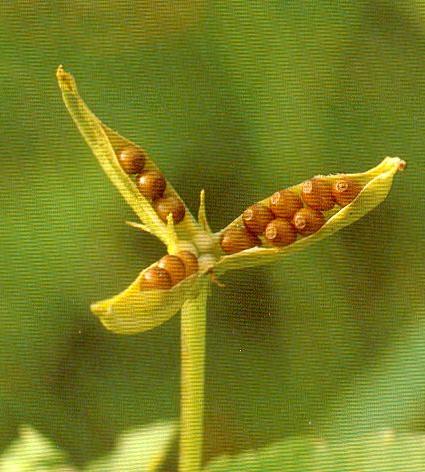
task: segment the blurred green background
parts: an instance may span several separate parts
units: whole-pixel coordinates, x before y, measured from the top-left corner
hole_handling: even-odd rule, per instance
[[[150,332],[128,338],[108,333],[89,311],[89,303],[117,293],[131,282],[139,270],[159,258],[165,250],[159,242],[123,224],[136,218],[99,167],[64,108],[54,75],[59,63],[76,76],[82,98],[105,123],[146,148],[195,213],[201,188],[206,189],[208,214],[214,231],[225,226],[249,204],[317,173],[364,171],[388,155],[406,158],[409,169],[395,179],[393,190],[384,204],[357,223],[321,243],[274,266],[225,274],[226,289],[214,288],[208,313],[205,458],[261,446],[291,435],[342,437],[369,431],[425,431],[425,255],[425,179],[425,9],[421,0],[336,2],[254,1],[62,1],[50,2],[21,0],[0,5],[1,164],[0,296],[0,447],[6,447],[16,434],[17,425],[30,424],[68,452],[75,464],[82,464],[110,450],[118,433],[133,426],[178,417],[179,387],[179,316]]]

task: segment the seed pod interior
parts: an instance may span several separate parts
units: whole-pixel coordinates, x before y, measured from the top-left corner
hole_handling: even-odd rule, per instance
[[[243,226],[236,226],[223,232],[220,243],[223,251],[227,254],[232,254],[261,245],[261,242],[258,237],[251,233]]]
[[[354,181],[354,180],[347,177],[342,177],[332,183],[332,191],[333,197],[337,204],[343,207],[351,203],[357,196],[361,190],[361,186]]]
[[[301,187],[301,197],[306,205],[316,210],[323,211],[329,210],[334,207],[335,203],[332,193],[332,183],[328,179],[320,177],[315,177],[303,183]]]
[[[140,281],[140,290],[159,289],[163,290],[172,288],[172,280],[168,272],[164,269],[157,266],[154,266],[144,272]]]
[[[260,235],[265,231],[266,227],[274,218],[274,216],[272,212],[267,206],[259,203],[253,205],[248,208],[243,212],[242,217],[244,224],[247,230],[256,235]]]
[[[171,279],[171,282],[173,286],[177,284],[183,280],[186,275],[186,271],[184,263],[178,256],[174,255],[167,255],[163,257],[158,261],[158,267],[167,271]]]

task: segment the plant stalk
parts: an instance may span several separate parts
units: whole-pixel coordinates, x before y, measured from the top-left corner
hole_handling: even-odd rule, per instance
[[[182,307],[181,318],[181,396],[180,431],[179,472],[200,472],[202,464],[203,433],[204,397],[205,338],[206,332],[206,308],[209,289],[209,280],[205,280],[197,297],[186,301]]]

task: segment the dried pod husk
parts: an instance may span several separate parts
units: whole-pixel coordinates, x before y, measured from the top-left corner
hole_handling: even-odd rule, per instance
[[[159,290],[170,289],[172,286],[172,280],[170,275],[167,270],[164,269],[157,266],[154,266],[144,272],[141,278],[140,283],[140,290],[161,289]]]
[[[141,194],[153,201],[154,201],[162,197],[166,188],[166,181],[162,173],[156,170],[146,170],[138,175],[136,178],[136,184]]]
[[[163,257],[158,261],[158,267],[165,270],[169,275],[171,279],[172,286],[176,285],[183,280],[186,276],[186,269],[184,263],[178,256],[174,255],[167,255]]]
[[[343,207],[351,203],[357,196],[361,190],[361,186],[351,179],[344,177],[332,183],[332,193],[333,197],[337,204]]]
[[[325,211],[332,209],[334,207],[335,203],[332,193],[332,183],[328,179],[316,177],[303,183],[301,187],[301,196],[306,205],[316,210]]]
[[[297,235],[297,231],[291,222],[286,219],[282,218],[276,218],[269,223],[266,228],[264,235],[266,239],[270,243],[275,246],[286,246],[296,241]]]
[[[303,207],[302,201],[298,195],[294,192],[290,190],[285,189],[275,192],[270,198],[270,208],[274,215],[278,218],[285,218],[290,219],[294,215],[296,211]]]
[[[167,222],[167,216],[171,213],[173,217],[174,224],[178,224],[184,219],[185,215],[185,207],[181,200],[174,196],[169,196],[160,198],[154,203],[155,209],[158,215],[162,221]]]
[[[119,163],[124,171],[128,174],[137,174],[141,172],[144,168],[146,160],[146,155],[144,151],[140,148],[132,145],[128,145],[120,150],[117,155]]]
[[[199,268],[198,260],[196,256],[191,252],[187,250],[181,250],[183,251],[179,251],[176,255],[183,263],[185,267],[185,272],[186,270],[185,276],[188,277],[198,272]]]
[[[296,229],[300,234],[304,236],[312,234],[316,232],[325,224],[326,220],[323,214],[319,211],[311,208],[306,207],[301,209],[294,215],[293,220],[293,224]]]
[[[258,235],[263,234],[267,226],[274,218],[272,211],[265,205],[258,203],[253,205],[248,208],[243,212],[242,217],[244,224],[249,232],[253,234]]]
[[[236,253],[261,245],[261,242],[258,237],[251,233],[243,226],[236,226],[229,229],[222,234],[221,241],[221,247],[223,251],[227,254],[232,254]]]

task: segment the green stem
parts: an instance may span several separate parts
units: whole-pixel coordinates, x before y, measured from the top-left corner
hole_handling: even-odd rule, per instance
[[[206,308],[209,289],[209,280],[205,280],[197,297],[186,301],[182,307],[181,326],[181,390],[180,435],[179,472],[200,472],[202,464],[203,430],[204,396],[205,331],[206,323]]]

